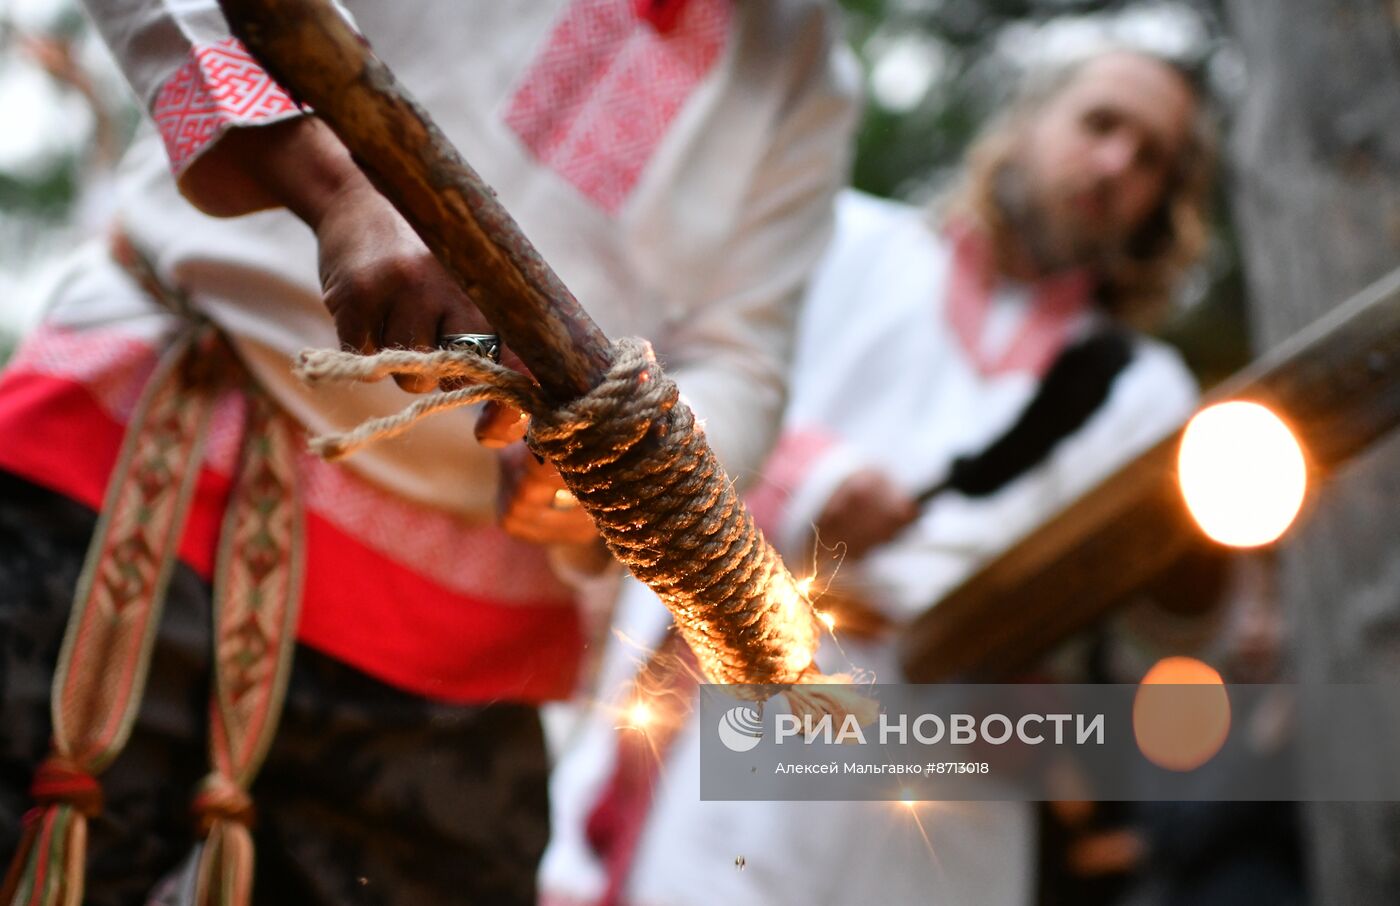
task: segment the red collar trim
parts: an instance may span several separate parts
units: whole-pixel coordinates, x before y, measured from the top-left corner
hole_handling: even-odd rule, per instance
[[[960,223],[948,225],[945,231],[952,249],[945,316],[963,351],[980,373],[988,377],[1007,373],[1028,372],[1041,377],[1067,340],[1076,320],[1089,306],[1092,282],[1086,269],[1078,269],[1050,276],[1032,284],[1029,310],[1015,336],[998,356],[987,356],[980,351],[993,296],[1000,279],[995,270],[990,244],[982,233]]]

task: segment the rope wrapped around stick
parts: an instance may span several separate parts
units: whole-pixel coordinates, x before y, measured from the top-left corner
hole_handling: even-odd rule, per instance
[[[464,350],[409,351],[393,349],[369,356],[326,350],[303,351],[295,370],[309,384],[337,381],[376,381],[397,373],[469,382],[468,386],[427,396],[394,415],[367,422],[345,433],[312,439],[312,451],[328,459],[341,458],[374,441],[403,433],[423,416],[487,399],[510,403],[531,416],[526,441],[532,451],[555,465],[568,489],[591,516],[612,554],[661,597],[710,681],[771,687],[750,691],[759,699],[784,691],[795,714],[856,714],[863,722],[874,717],[873,704],[852,690],[792,687],[846,684],[846,678],[821,675],[812,663],[821,627],[803,590],[754,523],[709,447],[674,382],[664,375],[646,341],[629,338],[613,343],[613,361],[602,381],[590,392],[559,407],[548,403],[529,377]]]

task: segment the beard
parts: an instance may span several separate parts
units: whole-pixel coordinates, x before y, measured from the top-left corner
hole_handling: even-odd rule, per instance
[[[1092,230],[1067,213],[1052,211],[1051,205],[1036,192],[1026,166],[1013,158],[1003,163],[993,177],[993,200],[1038,271],[1048,273],[1078,267],[1099,268],[1118,255],[1122,244],[1105,231]]]

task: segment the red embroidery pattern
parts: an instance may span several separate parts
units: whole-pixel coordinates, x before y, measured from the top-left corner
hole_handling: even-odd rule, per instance
[[[216,362],[220,352],[208,331],[185,336],[162,360],[134,415],[133,428],[124,439],[77,587],[54,678],[52,748],[32,787],[37,804],[26,816],[24,832],[6,884],[5,900],[26,903],[75,902],[81,898],[87,820],[101,812],[102,789],[95,777],[122,751],[138,712],[165,590],[199,471],[200,441],[216,388],[212,383],[185,382],[191,361]]]
[[[297,460],[306,506],[358,542],[457,593],[480,596],[503,604],[571,600],[572,594],[555,579],[540,549],[512,539],[492,524],[469,525],[453,514],[414,504],[376,486],[340,466],[328,464],[303,451]],[[156,363],[155,351],[149,343],[117,330],[74,331],[41,324],[18,349],[8,368],[81,383],[114,419],[127,423]],[[233,476],[247,408],[240,394],[229,393],[216,400],[211,414],[205,457],[206,467],[224,477]]]
[[[634,11],[637,17],[644,19],[659,32],[665,34],[674,30],[689,0],[633,0]]]
[[[294,470],[301,491],[308,492],[306,596],[299,639],[399,688],[446,701],[482,701],[509,694],[540,702],[568,696],[582,643],[569,593],[554,579],[541,550],[509,538],[492,524],[465,524],[460,517],[395,496],[342,468],[317,461],[290,443],[278,475]],[[47,325],[30,335],[0,379],[0,437],[8,430],[25,442],[0,444],[0,466],[98,509],[134,407],[126,403],[133,387],[149,386],[156,356],[151,337],[105,330],[82,332]],[[280,509],[255,510],[256,520],[219,525],[234,514],[228,503],[242,427],[253,407],[226,392],[207,405],[206,460],[196,479],[188,522],[179,544],[179,557],[206,578],[222,569],[228,590],[259,612],[255,622],[240,613],[220,636],[220,655],[235,664],[269,644],[267,588],[285,586],[286,569],[258,541],[265,523],[285,515]],[[268,676],[258,669],[229,677],[230,715],[248,705],[254,715],[265,710]],[[275,486],[287,483],[263,468],[248,474],[246,458],[241,470],[266,502],[289,499]],[[218,538],[233,539],[247,581],[232,581],[227,565],[215,567]],[[143,531],[122,557],[147,563],[151,534]],[[63,360],[57,350],[79,347],[83,336],[93,336],[94,355]],[[225,741],[250,754],[251,736],[225,733]],[[105,574],[101,581],[121,587],[132,576]],[[154,483],[147,479],[122,483],[124,490]],[[73,443],[74,425],[82,426],[83,443]],[[120,600],[128,600],[129,589],[118,587]]]
[[[816,429],[788,430],[782,435],[763,468],[761,478],[745,497],[745,502],[759,527],[765,532],[775,537],[779,536],[791,495],[825,453],[839,442],[835,436]]]
[[[8,371],[34,373],[83,383],[106,410],[123,423],[128,421],[156,365],[157,357],[149,342],[118,330],[95,328],[79,331],[40,324],[18,348],[7,366]]]
[[[980,373],[988,377],[1011,373],[1030,373],[1041,377],[1067,340],[1077,318],[1088,307],[1090,284],[1086,272],[1074,271],[1044,279],[1033,285],[1029,311],[1009,345],[994,359],[981,352],[981,342],[991,304],[994,282],[990,247],[982,236],[960,225],[954,225],[948,230],[952,246],[951,272],[948,283],[946,317],[963,350]]]
[[[207,359],[220,353],[207,334],[166,355],[133,417],[141,429],[126,436],[115,474],[127,477],[111,483],[95,534],[101,540],[91,548],[75,597],[75,605],[59,668],[55,739],[65,743],[59,750],[92,770],[121,749],[133,723],[147,666],[148,652],[198,471],[202,436],[217,388],[180,383],[180,365],[198,355]]]
[[[107,413],[121,423],[128,422],[156,365],[157,355],[149,342],[118,329],[95,328],[84,330],[72,330],[41,324],[18,349],[8,366],[12,371],[33,373],[81,383]],[[221,475],[232,475],[242,435],[246,408],[241,394],[227,393],[214,402],[205,449],[205,465]]]
[[[572,594],[554,576],[541,549],[511,538],[493,524],[469,524],[449,513],[409,503],[340,467],[323,461],[305,451],[300,459],[300,474],[307,507],[355,540],[451,590],[501,603],[533,604],[572,600]]]
[[[509,102],[503,119],[542,164],[549,166],[603,210],[613,215],[622,207],[679,110],[718,59],[727,37],[732,0],[690,0],[667,13],[675,16],[664,30],[639,15],[632,0],[574,0],[559,20]]]
[[[214,44],[193,46],[188,61],[170,77],[157,93],[152,114],[165,143],[173,170],[178,174],[226,129],[232,126],[278,119],[301,112],[295,102],[256,62],[236,38],[229,37]]]
[[[211,702],[211,755],[215,771],[240,786],[246,785],[256,771],[275,728],[295,634],[301,591],[302,545],[301,506],[297,496],[296,461],[303,437],[261,390],[249,390],[248,427],[237,482],[224,523],[215,594],[215,687]]]

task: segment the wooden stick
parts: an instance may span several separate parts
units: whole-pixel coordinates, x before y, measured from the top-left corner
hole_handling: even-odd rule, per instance
[[[529,243],[493,194],[326,0],[219,0],[235,35],[287,91],[315,109],[386,198],[400,211],[534,375],[548,402],[560,407],[600,386],[611,364],[612,346]],[[821,675],[812,662],[818,637],[816,619],[797,583],[756,528],[684,406],[669,407],[665,432],[647,432],[633,450],[650,444],[652,461],[682,451],[692,469],[685,473],[690,496],[712,508],[706,519],[689,519],[694,509],[679,491],[667,503],[677,518],[649,520],[645,527],[655,538],[605,508],[603,488],[587,483],[578,462],[560,471],[619,559],[657,589],[712,676],[732,681],[799,685],[784,692],[795,713],[873,716],[873,705],[854,691],[811,688],[837,680]],[[652,395],[665,395],[666,384],[651,381]],[[634,345],[622,364],[641,356]]]
[[[219,0],[232,31],[285,89],[312,109],[340,138],[363,170],[408,221],[441,263],[451,272],[504,340],[520,357],[551,401],[563,404],[596,386],[610,362],[609,341],[534,248],[491,191],[358,35],[327,0]]]
[[[911,682],[934,682],[958,676],[997,679],[1027,668],[1057,644],[1101,618],[1117,604],[1152,581],[1202,541],[1177,488],[1175,463],[1179,432],[1139,456],[1045,525],[984,567],[913,623],[902,641],[902,661]],[[1400,273],[1398,269],[1274,350],[1210,395],[1210,403],[1240,398],[1266,404],[1290,424],[1306,451],[1313,486],[1400,423]]]

